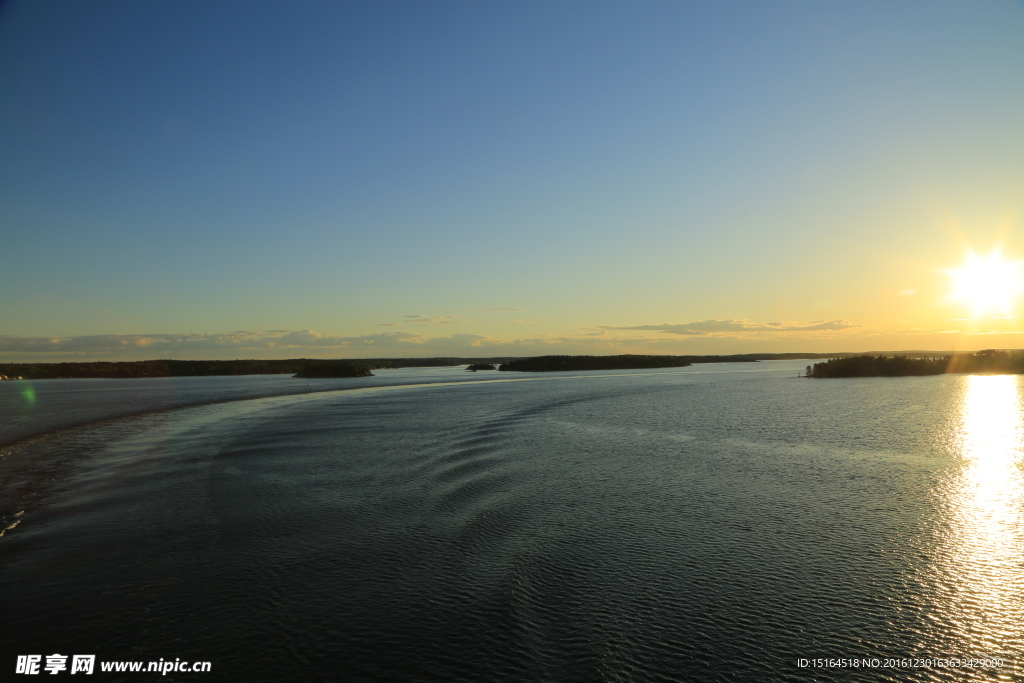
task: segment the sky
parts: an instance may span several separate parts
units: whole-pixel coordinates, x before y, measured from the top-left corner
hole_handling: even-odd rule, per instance
[[[1019,301],[981,313],[951,295],[950,271],[997,248],[1008,265],[1024,259],[1024,3],[1007,1],[517,2],[298,2],[7,0],[0,16],[0,361],[312,357],[518,356],[554,353],[725,353],[1024,348]]]

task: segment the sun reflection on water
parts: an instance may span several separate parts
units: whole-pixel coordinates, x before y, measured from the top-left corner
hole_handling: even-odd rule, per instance
[[[958,453],[964,462],[943,493],[948,522],[948,533],[939,556],[940,590],[940,618],[965,652],[948,653],[952,656],[1011,655],[1021,644],[1021,634],[1024,629],[1024,571],[1024,483],[1022,439],[1024,435],[1020,377],[1011,375],[989,376],[976,375],[963,378],[960,417],[955,440]]]

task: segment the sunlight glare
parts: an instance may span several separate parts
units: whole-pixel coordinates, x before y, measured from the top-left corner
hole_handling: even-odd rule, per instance
[[[949,300],[967,303],[971,308],[971,318],[978,317],[986,313],[999,313],[1009,315],[1014,301],[1024,290],[1023,261],[1008,261],[1003,258],[1000,249],[994,249],[988,257],[981,257],[972,251],[968,251],[966,264],[956,269],[948,269],[944,272],[952,278],[954,284]]]
[[[954,627],[968,647],[984,651],[1000,651],[1000,646],[1016,638],[1023,618],[1021,596],[1024,589],[1019,570],[1021,542],[1024,537],[1024,481],[1022,439],[1024,435],[1024,406],[1019,378],[1011,375],[987,376],[964,376],[960,421],[956,428],[961,463],[943,489],[948,527],[943,535],[939,566],[940,618]]]

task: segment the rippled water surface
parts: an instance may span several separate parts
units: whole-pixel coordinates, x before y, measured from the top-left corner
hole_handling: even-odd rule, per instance
[[[0,608],[5,668],[13,670],[15,654],[94,653],[101,660],[208,659],[210,674],[168,674],[164,680],[529,681],[780,680],[1020,680],[1024,632],[1024,504],[1022,385],[1016,376],[953,376],[889,379],[809,380],[795,377],[803,362],[772,362],[651,371],[526,375],[429,368],[321,387],[346,390],[266,397],[182,408],[70,430],[7,447],[0,462],[5,533],[0,539]],[[814,669],[798,666],[799,658],[967,658],[1004,657],[1003,669]]]

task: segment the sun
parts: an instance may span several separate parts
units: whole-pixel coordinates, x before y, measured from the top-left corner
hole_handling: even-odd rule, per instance
[[[981,257],[971,250],[967,254],[967,261],[961,268],[944,270],[952,279],[952,289],[949,300],[967,303],[971,308],[971,317],[975,318],[987,314],[1000,313],[1006,315],[1010,314],[1014,300],[1024,292],[1024,261],[1009,261],[1004,259],[1000,249],[994,249],[988,257]]]

